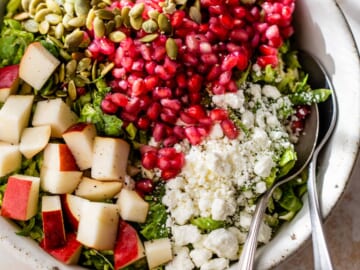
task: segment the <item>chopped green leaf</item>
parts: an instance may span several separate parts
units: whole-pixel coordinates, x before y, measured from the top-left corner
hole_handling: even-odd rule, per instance
[[[221,221],[215,220],[209,217],[197,217],[199,218],[195,218],[190,221],[191,223],[192,224],[196,226],[201,230],[206,231],[211,231],[220,228],[224,227],[225,225],[224,221]]]
[[[311,91],[307,91],[297,92],[290,95],[289,94],[289,98],[293,104],[300,105],[309,105],[313,103],[318,103],[326,101],[327,99],[331,94],[331,90],[329,89],[322,88],[320,89],[316,89]]]

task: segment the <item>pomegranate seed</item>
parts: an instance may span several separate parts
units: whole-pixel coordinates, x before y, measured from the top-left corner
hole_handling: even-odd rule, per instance
[[[113,114],[117,112],[118,107],[110,100],[105,99],[103,100],[102,100],[101,104],[101,108],[103,112],[109,114]]]
[[[264,44],[260,45],[259,48],[260,52],[264,55],[276,55],[278,51],[277,50],[277,49],[268,45]]]
[[[167,170],[163,170],[161,173],[161,176],[163,180],[169,180],[175,177],[179,174],[180,170],[178,169],[171,169]]]
[[[145,68],[146,72],[150,75],[155,74],[155,67],[157,66],[156,62],[152,61],[149,61],[151,62],[147,62],[145,65]]]
[[[199,52],[203,54],[210,53],[212,52],[212,48],[210,43],[205,41],[201,41],[203,42],[200,42],[199,47]]]
[[[166,147],[170,147],[176,144],[179,140],[179,138],[177,136],[173,135],[171,136],[170,136],[164,139],[163,141],[163,145]]]
[[[219,108],[215,108],[210,111],[210,117],[212,121],[221,121],[227,119],[228,119],[228,113],[225,109]]]
[[[145,116],[142,116],[138,118],[137,123],[136,123],[138,128],[142,130],[145,130],[149,128],[151,123],[149,119]]]
[[[137,71],[142,71],[144,66],[144,60],[140,59],[136,60],[138,61],[133,62],[132,66],[132,70]]]
[[[189,92],[199,92],[201,90],[202,84],[202,76],[198,74],[195,74],[189,78],[188,81],[188,88]]]
[[[202,139],[201,135],[196,127],[192,126],[190,127],[186,127],[184,130],[186,138],[189,140],[190,144],[195,145],[201,143]]]
[[[180,111],[181,107],[182,107],[181,102],[177,99],[162,99],[160,102],[162,106],[165,106],[163,107],[169,108],[176,112]]]
[[[154,188],[154,184],[152,180],[147,178],[144,178],[137,181],[136,181],[135,185],[135,189],[140,191],[146,194],[153,192]]]
[[[212,53],[205,53],[207,54],[202,54],[200,57],[202,62],[209,66],[214,65],[216,65],[218,62],[218,56],[217,58],[216,54]]]
[[[232,74],[231,70],[230,70],[223,72],[219,77],[219,81],[218,79],[219,84],[224,86],[228,84],[230,82]]]
[[[168,170],[172,168],[171,164],[171,160],[168,157],[164,156],[158,156],[157,163],[156,162],[156,167],[157,167],[161,170]]]
[[[212,66],[212,67],[207,75],[207,80],[212,81],[216,79],[220,76],[221,72],[221,67],[219,65],[216,65]]]
[[[173,131],[173,132],[176,137],[180,139],[184,139],[185,137],[184,127],[180,126],[174,126]]]
[[[148,152],[152,151],[153,152],[157,155],[158,149],[156,147],[148,145],[141,145],[139,150],[140,150],[141,155],[143,155]]]
[[[249,38],[249,34],[243,29],[239,28],[240,29],[233,29],[230,34],[230,40],[236,41],[239,42],[247,42]]]
[[[177,115],[170,113],[160,113],[160,117],[163,122],[170,124],[175,124],[177,120]]]
[[[225,87],[217,82],[216,82],[212,84],[211,89],[212,93],[215,95],[217,95],[224,94],[226,91]]]
[[[172,93],[170,88],[166,87],[157,87],[152,91],[153,97],[154,99],[158,99],[170,98],[172,97]]]
[[[233,139],[237,138],[238,134],[239,134],[237,129],[235,125],[231,120],[227,119],[226,119],[222,121],[221,121],[220,125],[224,133],[229,139]]]
[[[155,75],[150,75],[146,77],[145,76],[144,81],[146,90],[151,91],[159,84],[159,77]]]
[[[121,107],[125,107],[128,103],[128,97],[125,95],[121,93],[113,93],[111,96],[111,101],[117,106]]]
[[[225,56],[225,57],[221,65],[221,69],[224,71],[230,71],[232,68],[236,66],[238,61],[238,57],[234,54],[232,53]]]
[[[146,169],[150,170],[155,168],[157,164],[158,157],[156,152],[154,151],[148,151],[142,155],[142,161],[141,159],[142,165],[145,169]]]
[[[154,137],[155,141],[159,142],[164,139],[166,130],[165,124],[161,123],[156,123],[154,127],[152,136]]]
[[[302,120],[297,120],[299,121],[294,121],[291,123],[291,127],[292,131],[296,133],[297,132],[301,132],[304,128],[304,121]]]
[[[149,46],[145,44],[141,44],[143,45],[140,45],[140,52],[142,56],[142,58],[146,61],[151,61],[152,57],[151,59],[151,51]],[[119,48],[121,48],[120,46]]]
[[[200,119],[205,117],[206,115],[205,109],[200,105],[193,105],[185,109],[185,112],[191,117],[195,119]]]
[[[259,56],[257,59],[257,64],[264,68],[265,67],[268,65],[272,65],[270,66],[275,67],[278,65],[278,60],[277,55],[267,55],[265,56]]]
[[[196,124],[198,122],[197,119],[196,119],[192,117],[188,114],[185,112],[180,112],[180,116],[179,114],[181,120],[186,124],[193,125],[191,124]]]
[[[174,157],[177,153],[176,149],[171,147],[164,147],[166,148],[159,149],[158,154],[160,156],[165,156],[169,158],[170,158]]]
[[[113,77],[117,79],[119,79],[123,78],[126,74],[126,70],[122,67],[116,68],[117,67],[113,68],[112,73]]]
[[[115,51],[115,47],[114,43],[105,37],[103,37],[97,40],[100,51],[102,54],[109,55],[113,54]]]
[[[133,58],[129,57],[123,57],[120,62],[121,62],[121,66],[127,71],[129,71],[127,72],[131,71],[132,66],[133,62]]]
[[[181,10],[176,10],[172,15],[170,20],[172,27],[174,27],[175,28],[180,26],[181,25],[186,14],[185,11]]]
[[[157,120],[157,119],[160,114],[161,110],[161,105],[157,102],[153,102],[148,108],[146,114],[149,119],[153,121]]]
[[[171,159],[170,160],[171,167],[172,169],[176,169],[180,170],[183,167],[185,162],[185,158],[183,153],[178,153]]]
[[[306,118],[306,116],[310,114],[310,108],[307,106],[298,106],[296,109],[296,114],[297,118],[302,120]]]
[[[132,85],[131,90],[131,96],[139,96],[145,93],[146,91],[147,90],[143,79],[139,78],[137,79],[136,79]]]
[[[227,29],[232,29],[234,26],[234,21],[232,17],[228,14],[220,14],[219,18],[220,22],[224,28],[225,27]]]

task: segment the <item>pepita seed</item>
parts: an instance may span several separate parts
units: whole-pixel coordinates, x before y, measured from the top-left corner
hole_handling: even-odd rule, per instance
[[[91,77],[94,82],[97,78],[97,65],[98,67],[97,62],[97,61],[95,58],[95,62],[94,60],[91,70]]]
[[[87,84],[91,83],[89,79],[83,76],[79,75],[77,75],[74,79],[75,85],[78,87],[83,87]]]
[[[57,90],[55,93],[56,97],[62,97],[60,98],[65,97],[68,95],[67,92],[66,92],[62,90]]]
[[[21,0],[21,5],[24,11],[27,12],[29,11],[29,8],[31,0]]]
[[[120,15],[121,15],[121,10],[119,8],[115,7],[112,11],[112,13],[115,15],[113,16]]]
[[[112,20],[109,21],[105,24],[106,34],[107,37],[115,28],[115,22]]]
[[[123,20],[123,24],[127,27],[131,27],[130,22],[129,11],[130,13],[130,7],[126,6],[121,9],[121,16]]]
[[[72,17],[75,15],[74,5],[72,3],[66,2],[65,2],[63,6],[66,14]]]
[[[65,29],[72,29],[72,27],[67,23],[74,17],[68,14],[66,14],[63,16],[62,23]]]
[[[59,82],[62,83],[65,79],[65,65],[66,64],[62,63],[59,68],[59,74],[58,72],[59,76]]]
[[[42,9],[46,9],[47,7],[46,3],[40,3],[37,7],[36,5],[35,14],[42,10]]]
[[[30,0],[29,2],[28,11],[30,14],[30,15],[34,16],[36,12],[36,7],[43,1],[41,0]]]
[[[100,9],[95,11],[96,16],[100,18],[100,19],[107,20],[111,20],[115,17],[114,12],[113,14],[110,10],[104,9]]]
[[[39,23],[44,20],[45,16],[48,14],[52,13],[52,10],[51,10],[47,8],[46,8],[44,9],[43,9],[37,12],[34,17],[34,20]]]
[[[152,33],[154,34],[150,34],[146,35],[139,39],[139,41],[143,42],[144,43],[152,42],[152,41],[156,39],[159,35],[158,33]]]
[[[108,5],[111,5],[113,2],[113,0],[102,0],[102,2]]]
[[[176,10],[176,4],[172,2],[170,2],[164,7],[162,8],[164,9],[162,9],[164,13],[171,14]]]
[[[29,19],[25,21],[23,25],[24,29],[29,32],[33,33],[37,33],[39,29],[39,25],[36,21],[32,19]]]
[[[59,75],[56,73],[54,73],[53,76],[53,82],[56,86],[59,82]]]
[[[199,9],[200,11],[201,5],[200,0],[195,0],[193,6]]]
[[[64,33],[64,27],[62,23],[59,23],[55,28],[54,34],[57,39],[61,39],[63,37]]]
[[[100,0],[91,0],[90,4],[91,6],[95,6],[102,1]]]
[[[187,0],[175,0],[176,4],[179,5],[185,5],[187,2]]]
[[[158,24],[160,31],[166,34],[170,34],[172,30],[172,27],[170,22],[168,18],[165,14],[161,13],[160,13],[158,17]]]
[[[75,100],[77,96],[76,87],[75,82],[72,80],[70,80],[68,84],[68,94],[71,100]]]
[[[78,62],[77,67],[77,71],[79,72],[83,71],[88,70],[91,68],[91,59],[86,57],[87,58],[83,58]]]
[[[88,0],[77,0],[74,2],[74,6],[75,14],[78,16],[86,16],[88,13],[90,9],[90,4]]]
[[[125,39],[126,38],[126,34],[119,30],[115,31],[114,31],[109,34],[109,39],[114,42],[117,43],[118,43]]]
[[[156,22],[152,19],[149,19],[144,22],[143,21],[142,28],[146,33],[153,33],[158,30],[158,26]]]
[[[86,28],[90,30],[94,29],[93,28],[93,22],[96,15],[95,16],[95,11],[94,9],[90,9],[88,14],[86,18]]]
[[[56,45],[57,47],[62,48],[64,47],[63,43],[58,39],[57,39],[54,37],[50,35],[48,35],[47,38],[51,40],[50,41]]]
[[[167,55],[171,60],[176,60],[178,52],[178,47],[174,39],[172,38],[167,38],[165,46]]]
[[[115,24],[115,28],[118,28],[122,26],[123,20],[122,16],[120,15],[116,15],[114,18]]]
[[[149,10],[148,13],[149,18],[150,18],[157,21],[157,19],[160,13],[158,12],[160,11],[158,11],[154,9],[155,10]]]
[[[94,20],[93,25],[94,23],[94,31],[96,36],[99,37],[103,37],[105,34],[105,30],[106,32],[105,26],[103,20],[97,17],[95,17]]]
[[[129,16],[132,17],[140,17],[142,14],[144,10],[145,6],[145,4],[143,3],[138,3],[134,5],[131,9],[129,13]]]
[[[72,32],[73,33],[68,34],[65,38],[65,47],[70,48],[74,48],[78,47],[81,43],[83,39],[84,33],[84,32],[78,29],[77,29]]]
[[[67,51],[68,50],[64,50],[62,47],[59,51],[60,56],[64,59],[64,60],[69,61],[72,59],[71,56]]]
[[[79,73],[80,76],[88,78],[91,74],[89,71],[83,71]]]
[[[97,5],[98,10],[99,9],[103,9],[109,6],[109,4],[105,3],[104,0],[98,4]]]
[[[24,82],[23,82],[21,86],[19,94],[25,95],[26,94],[31,94],[32,92],[32,88],[28,83]]]
[[[85,53],[79,52],[74,52],[71,54],[71,58],[77,61],[79,61],[83,58],[88,56],[85,55]]]
[[[27,12],[23,12],[19,13],[15,15],[14,16],[13,18],[18,21],[22,21],[30,18],[30,14]]]
[[[39,30],[40,34],[47,34],[50,28],[50,25],[48,21],[42,21],[39,25]]]
[[[48,8],[53,11],[53,12],[57,14],[61,14],[62,13],[61,9],[59,5],[56,1],[52,0],[46,0],[46,2],[47,8]]]
[[[138,17],[134,17],[130,16],[130,24],[132,28],[136,30],[140,30],[142,26],[143,20],[144,19],[140,16]]]
[[[202,17],[200,10],[200,9],[195,6],[191,6],[189,10],[189,17],[194,21],[199,24],[201,23]]]
[[[78,16],[80,17],[75,17],[71,19],[68,21],[68,25],[71,26],[75,28],[79,28],[85,25],[86,20],[85,16]]]
[[[70,77],[74,75],[75,75],[75,74],[77,67],[77,61],[73,59],[68,62],[67,63],[65,67],[65,73],[66,77]]]
[[[115,64],[113,62],[105,66],[102,70],[100,75],[102,76],[100,77],[103,77],[108,73],[114,68]]]
[[[59,24],[62,20],[63,19],[60,15],[56,14],[48,14],[45,16],[45,20],[47,20],[50,24],[55,25]]]

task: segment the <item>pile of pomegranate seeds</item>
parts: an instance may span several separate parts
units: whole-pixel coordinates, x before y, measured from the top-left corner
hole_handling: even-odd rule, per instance
[[[201,102],[204,95],[220,94],[237,91],[236,75],[247,69],[251,62],[256,63],[263,68],[268,65],[274,66],[278,64],[278,49],[286,39],[292,35],[293,29],[291,24],[295,0],[242,1],[238,0],[200,0],[200,11],[201,21],[195,21],[187,9],[164,13],[160,1],[144,0],[132,1],[120,0],[113,3],[109,9],[131,7],[139,3],[144,3],[145,7],[141,15],[145,20],[150,18],[149,12],[155,10],[165,15],[171,25],[171,34],[158,30],[156,39],[146,42],[142,40],[147,34],[143,29],[137,30],[123,26],[119,29],[128,36],[119,43],[112,42],[108,37],[94,38],[88,49],[95,59],[107,59],[114,62],[115,66],[112,71],[112,76],[108,83],[113,90],[102,102],[101,106],[104,113],[117,115],[126,123],[134,123],[140,130],[150,130],[155,140],[162,148],[142,152],[142,165],[148,169],[159,168],[162,172],[162,179],[170,179],[180,172],[184,162],[184,155],[172,150],[172,146],[185,138],[193,145],[200,144],[209,133],[214,123],[220,123],[225,135],[232,139],[236,138],[239,132],[236,126],[228,117],[226,111],[215,108],[211,110],[205,109]],[[172,53],[170,56],[166,47],[171,37]],[[252,4],[241,4],[245,2]]]

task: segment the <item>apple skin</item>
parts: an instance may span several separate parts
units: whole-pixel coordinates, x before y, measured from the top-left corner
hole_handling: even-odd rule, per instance
[[[1,80],[0,81],[0,102],[4,102],[8,96],[16,92],[17,89],[19,84],[19,65],[17,64],[15,65],[6,66],[1,68],[0,69],[0,76]]]
[[[17,220],[27,220],[34,216],[37,212],[38,204],[39,193],[40,179],[37,177],[26,176],[20,175],[14,175],[9,177],[6,189],[4,195],[3,202],[1,210],[1,215],[4,217],[11,218]]]
[[[81,210],[83,205],[87,200],[81,197],[66,193],[66,194],[61,195],[61,199],[63,210],[63,211],[65,218],[65,222],[73,231],[77,231],[79,223]]]
[[[66,144],[62,143],[50,143],[45,147],[44,152],[44,157],[43,166],[61,171],[78,171],[79,169],[76,163],[76,161],[70,150]]]
[[[63,214],[62,212],[60,196],[56,195],[50,196],[42,196],[42,221],[44,236],[44,248],[50,249],[57,248],[63,246],[66,242],[66,236],[64,224]]]
[[[40,243],[40,247],[41,247],[48,253],[58,260],[68,265],[77,264],[81,253],[82,247],[81,243],[79,243],[76,239],[76,234],[74,233],[67,233],[66,237],[66,241],[64,245],[60,247],[56,248],[46,248],[43,239]]]
[[[119,229],[114,251],[114,259],[115,269],[117,270],[129,265],[134,262],[145,256],[144,247],[138,235],[136,230],[128,223],[123,220],[120,221]]]

